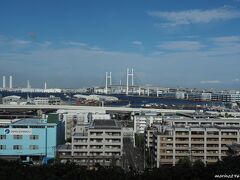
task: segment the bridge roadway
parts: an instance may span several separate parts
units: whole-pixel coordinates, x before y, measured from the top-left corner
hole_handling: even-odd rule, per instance
[[[6,105],[0,104],[0,110],[11,110],[16,109],[21,110],[19,109],[26,110],[76,110],[97,111],[95,112],[102,111],[107,111],[126,112],[138,112],[147,111],[163,113],[192,113],[196,111],[194,110],[190,110],[172,109],[158,109],[142,108],[138,108],[120,107],[110,107],[92,106],[82,106],[64,105]]]

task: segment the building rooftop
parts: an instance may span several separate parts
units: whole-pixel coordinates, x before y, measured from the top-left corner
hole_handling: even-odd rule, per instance
[[[28,118],[30,119],[20,119],[12,123],[14,125],[44,125],[48,124],[55,125],[54,123],[47,123],[47,120],[45,119],[32,119]]]
[[[231,130],[239,130],[240,128],[240,126],[226,126],[210,125],[199,125],[201,126],[196,125],[190,126],[186,126],[182,125],[184,126],[161,126],[168,130],[172,130],[173,129],[178,130],[183,129],[187,131],[189,131],[189,129],[196,129],[207,130],[211,130],[209,129],[213,130],[215,129],[216,130],[222,129]]]
[[[121,128],[118,123],[114,120],[113,119],[105,120],[96,119],[94,120],[93,121],[90,126],[90,128],[97,129],[121,129]]]
[[[175,122],[201,122],[205,121],[208,122],[224,122],[222,121],[227,122],[234,122],[232,121],[239,122],[240,120],[240,118],[195,118],[197,119],[186,117],[180,118],[164,117],[164,119],[163,120]],[[181,117],[180,115],[179,117]]]

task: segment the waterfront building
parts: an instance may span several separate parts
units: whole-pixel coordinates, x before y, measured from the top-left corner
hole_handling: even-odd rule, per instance
[[[121,166],[122,151],[123,145],[123,136],[122,129],[116,120],[99,120],[95,119],[88,125],[80,125],[75,128],[75,131],[72,136],[72,140],[71,144],[67,144],[65,145],[59,146],[58,151],[58,157],[62,163],[63,162],[71,161],[83,166],[91,167],[97,164],[104,166],[110,166],[112,165]]]
[[[216,101],[229,102],[240,102],[240,95],[239,91],[231,91],[227,92],[217,93],[212,93],[211,98],[212,101]]]
[[[22,103],[22,100],[20,96],[17,96],[13,95],[11,96],[7,96],[2,98],[2,103],[5,104],[9,104],[14,105]]]
[[[48,96],[50,97],[37,97],[33,98],[33,104],[38,105],[61,105],[61,99],[60,97],[56,97],[52,95]]]
[[[49,101],[48,97],[36,97],[33,99],[33,103],[36,105],[49,105]]]
[[[186,93],[185,92],[177,91],[175,94],[175,98],[178,99],[185,99],[185,95]]]
[[[62,103],[61,98],[60,97],[56,97],[52,95],[50,95],[48,99],[49,106],[50,105],[61,105]]]
[[[204,101],[211,101],[211,97],[212,93],[205,92],[201,94],[201,100]]]
[[[226,156],[228,150],[227,145],[234,143],[239,143],[240,139],[240,119],[236,118],[230,119],[198,119],[184,118],[182,119],[171,119],[165,120],[160,124],[153,124],[145,129],[145,148],[151,152],[151,157],[154,163],[154,167],[158,167],[162,165],[174,165],[181,159],[188,157],[191,161],[202,160],[206,164],[212,163],[216,162]]]

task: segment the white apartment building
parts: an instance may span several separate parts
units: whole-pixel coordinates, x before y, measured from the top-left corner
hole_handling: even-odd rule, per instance
[[[134,133],[141,133],[143,134],[146,127],[151,125],[152,124],[157,122],[161,122],[162,120],[162,116],[152,115],[135,115],[133,119],[134,121]]]
[[[90,122],[95,119],[110,119],[110,114],[100,113],[91,113],[84,111],[70,111],[68,112],[60,113],[64,122],[65,122],[65,140],[66,140],[72,137],[72,133],[73,133],[76,127],[76,126],[81,125],[86,125]]]
[[[89,120],[88,122],[88,113],[74,113],[68,112],[70,113],[62,114],[62,118],[65,123],[65,140],[68,140],[72,138],[72,136],[74,129],[77,125],[84,125],[88,124]]]
[[[158,167],[162,165],[174,165],[181,159],[185,157],[189,157],[191,161],[194,161],[200,159],[206,164],[215,162],[222,159],[223,157],[227,156],[227,145],[240,142],[240,119],[192,119],[188,118],[186,119],[170,120],[166,121],[161,124],[155,125],[154,124],[150,127],[146,128],[145,135],[145,148],[151,150],[151,156],[154,162],[154,166]]]
[[[58,152],[59,157],[61,162],[72,161],[77,163],[81,165],[90,167],[94,166],[98,163],[103,166],[108,166],[112,165],[121,166],[121,162],[123,145],[123,136],[122,129],[115,120],[96,120],[96,119],[91,122],[89,126],[77,126],[76,130],[72,136],[72,145],[66,145],[59,147]]]

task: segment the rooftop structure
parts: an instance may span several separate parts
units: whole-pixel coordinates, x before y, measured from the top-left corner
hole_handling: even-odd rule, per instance
[[[118,125],[117,121],[113,120],[99,120],[95,119],[97,120],[93,120],[90,126],[89,127],[89,128],[96,129],[120,129],[122,128]]]

